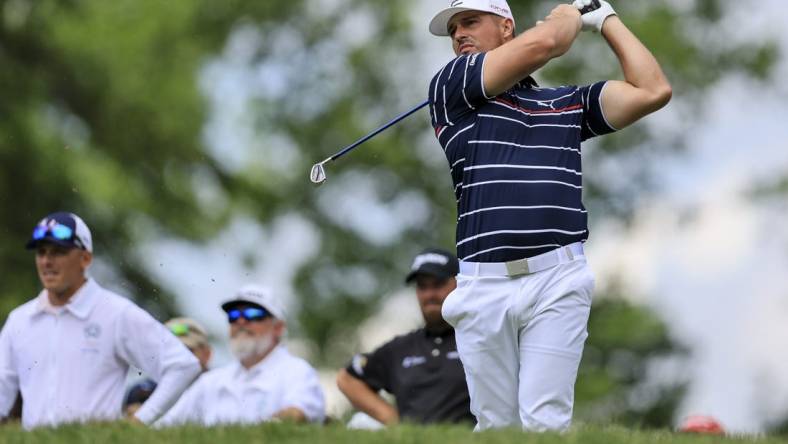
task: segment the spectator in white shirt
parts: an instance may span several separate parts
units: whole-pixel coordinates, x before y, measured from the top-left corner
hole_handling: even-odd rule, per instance
[[[281,303],[268,289],[255,285],[247,285],[239,290],[236,297],[222,304],[222,308],[228,315],[230,331],[230,348],[236,360],[222,367],[205,372],[158,424],[165,426],[187,423],[195,423],[207,426],[232,423],[250,424],[273,420],[288,420],[296,422],[322,422],[324,418],[325,402],[316,371],[305,361],[290,354],[281,342],[286,329],[285,312]]]
[[[193,319],[182,317],[177,317],[169,320],[164,324],[195,356],[198,360],[200,364],[202,373],[208,370],[208,364],[212,355],[212,349],[205,329],[200,323]],[[148,377],[132,385],[127,392],[123,406],[124,415],[129,417],[134,415],[153,393],[156,387],[156,383]]]
[[[27,247],[36,251],[35,260],[39,278],[44,288],[37,297],[12,311],[6,320],[0,333],[0,416],[7,416],[19,389],[23,398],[22,423],[25,428],[75,422],[115,420],[120,418],[126,377],[130,365],[140,368],[158,382],[159,386],[155,393],[136,413],[133,419],[149,425],[173,404],[200,372],[199,362],[180,341],[147,313],[129,300],[103,288],[85,274],[92,261],[92,241],[90,231],[82,219],[71,213],[59,212],[47,216],[35,228]]]

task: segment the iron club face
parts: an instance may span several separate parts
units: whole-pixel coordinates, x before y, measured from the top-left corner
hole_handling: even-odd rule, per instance
[[[330,161],[330,158],[323,161],[312,166],[310,173],[310,179],[313,184],[317,186],[321,185],[325,182],[327,178],[324,165],[326,162]]]

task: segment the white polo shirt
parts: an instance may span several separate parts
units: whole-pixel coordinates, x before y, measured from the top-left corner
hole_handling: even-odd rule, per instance
[[[24,428],[71,422],[120,419],[127,373],[130,365],[134,365],[159,383],[154,393],[135,415],[143,422],[151,423],[172,405],[200,372],[199,362],[178,339],[146,312],[129,300],[102,288],[90,278],[64,307],[55,307],[50,304],[45,289],[38,297],[11,311],[0,333],[0,416],[7,416],[19,389],[24,400],[22,418]]]
[[[325,402],[317,373],[306,361],[290,354],[283,345],[279,345],[259,363],[247,370],[237,361],[204,374],[193,384],[176,404],[157,424],[163,426],[177,425],[187,423],[194,423],[207,426],[232,423],[249,424],[263,422],[269,420],[277,413],[288,408],[297,408],[303,412],[309,421],[322,423],[325,413]]]

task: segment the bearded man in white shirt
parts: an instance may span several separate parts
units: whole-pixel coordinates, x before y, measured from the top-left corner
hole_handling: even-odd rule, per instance
[[[161,324],[128,299],[106,290],[85,274],[93,259],[91,233],[84,221],[75,214],[59,212],[48,215],[35,228],[26,248],[35,250],[35,261],[39,277],[44,288],[37,297],[12,311],[6,320],[0,335],[0,418],[7,415],[19,390],[23,397],[22,423],[25,428],[56,425],[64,423],[115,420],[120,418],[126,378],[130,365],[141,369],[159,383],[159,389],[136,413],[132,420],[151,424],[174,403],[200,372],[199,363],[186,347]]]
[[[251,424],[274,420],[286,420],[296,422],[322,422],[325,415],[325,402],[317,373],[306,361],[290,354],[281,341],[286,330],[285,312],[280,300],[267,289],[257,285],[246,285],[239,290],[235,297],[221,304],[228,317],[230,332],[230,348],[236,360],[222,367],[204,373],[169,412],[160,420],[158,425],[167,426],[189,423],[194,423],[209,426],[219,424]]]

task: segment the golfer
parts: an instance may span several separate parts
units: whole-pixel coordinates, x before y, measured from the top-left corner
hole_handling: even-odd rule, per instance
[[[435,134],[448,159],[458,207],[457,248],[460,265],[457,289],[448,296],[441,310],[445,319],[455,327],[458,351],[465,370],[477,430],[518,425],[529,430],[564,430],[571,424],[574,386],[585,339],[594,283],[582,246],[588,236],[586,211],[582,203],[581,141],[623,128],[667,104],[672,90],[655,58],[615,14],[610,4],[602,0],[600,9],[581,15],[579,10],[589,5],[589,0],[559,5],[540,23],[515,37],[515,21],[506,0],[456,0],[435,16],[428,27],[433,34],[450,38],[456,57],[436,74],[429,87],[430,111]],[[533,72],[568,51],[581,29],[593,31],[605,39],[620,63],[624,80],[600,82],[584,86],[538,87],[530,77]]]

